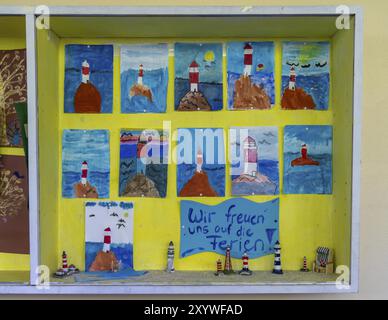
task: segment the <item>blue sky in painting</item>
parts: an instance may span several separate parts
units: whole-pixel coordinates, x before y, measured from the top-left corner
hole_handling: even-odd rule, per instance
[[[168,45],[163,43],[159,44],[134,44],[121,46],[121,54],[120,58],[121,72],[132,69],[138,70],[139,65],[142,64],[144,70],[153,70],[163,68],[167,68],[168,64]]]
[[[176,43],[174,52],[175,58],[175,77],[178,78],[188,79],[189,75],[189,66],[194,59],[199,66],[199,82],[222,83],[222,44],[208,43]],[[205,53],[211,50],[214,54],[215,60],[211,62],[205,60]]]

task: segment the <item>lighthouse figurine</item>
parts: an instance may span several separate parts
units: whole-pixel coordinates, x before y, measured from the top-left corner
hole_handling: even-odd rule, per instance
[[[199,67],[195,60],[193,60],[189,67],[189,73],[190,91],[192,92],[196,92],[198,91],[199,75]]]
[[[196,162],[196,170],[198,173],[202,172],[203,159],[203,155],[201,149],[198,149],[197,153]]]
[[[245,252],[242,257],[242,260],[243,266],[241,270],[239,272],[240,275],[252,275],[252,271],[249,268],[249,264],[248,266],[249,260],[249,258],[246,252]]]
[[[244,173],[245,175],[256,176],[258,170],[257,167],[257,146],[256,142],[252,137],[248,136],[244,141],[243,147],[244,153]]]
[[[289,81],[289,90],[291,90],[295,91],[296,85],[296,74],[294,66],[291,66],[290,70]]]
[[[281,249],[279,241],[278,240],[275,244],[274,248],[275,250],[274,265],[273,272],[271,273],[278,274],[283,274],[281,263],[281,257],[280,253]]]
[[[309,269],[307,267],[307,259],[305,255],[303,258],[303,266],[300,270],[300,271],[305,272],[309,272]]]
[[[144,76],[143,66],[141,63],[139,66],[138,79],[137,81],[138,85],[143,85],[143,74]]]
[[[174,266],[174,246],[173,241],[170,241],[168,248],[167,255],[167,272],[169,272],[170,273],[175,271]]]
[[[68,268],[67,255],[65,251],[63,251],[62,256],[62,268],[63,272],[67,273],[68,272]]]
[[[107,253],[108,252],[110,251],[111,239],[111,231],[110,227],[108,227],[104,229],[104,237],[103,252]]]
[[[218,276],[222,274],[222,263],[221,259],[218,259],[216,263],[216,271],[215,275]]]
[[[251,76],[252,68],[252,61],[253,51],[252,46],[248,43],[246,43],[244,47],[244,76]]]
[[[87,183],[88,167],[88,165],[86,161],[83,161],[81,168],[81,182],[83,186],[84,184],[84,187]]]
[[[226,249],[225,258],[224,270],[224,274],[228,274],[227,275],[235,273],[234,272],[232,266],[231,259],[230,246],[228,245]]]

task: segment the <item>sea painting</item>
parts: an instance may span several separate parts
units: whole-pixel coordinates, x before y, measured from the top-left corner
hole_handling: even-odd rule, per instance
[[[210,111],[221,110],[223,106],[223,84],[222,61],[222,43],[176,43],[174,52],[175,58],[175,109],[178,111]]]
[[[132,202],[99,201],[95,202],[85,202],[85,271],[90,272],[100,272],[105,271],[116,272],[120,272],[133,270],[133,240],[134,206]]]
[[[283,109],[288,109],[292,110],[299,109],[322,110],[327,110],[329,105],[330,77],[330,42],[283,42],[282,67],[282,94],[281,105]]]
[[[121,46],[120,56],[121,90],[121,113],[162,113],[166,111],[167,99],[168,75],[168,44],[134,44]]]
[[[177,193],[179,197],[221,197],[225,195],[225,165],[224,142],[224,133],[222,128],[185,128],[183,129],[178,129],[177,146]]]
[[[284,130],[284,169],[283,192],[287,194],[332,194],[332,126],[325,125],[300,126],[286,126]]]
[[[168,132],[160,130],[146,129],[148,130],[136,130],[122,129],[120,136],[120,166],[119,189],[119,195],[125,197],[151,197],[162,198],[166,197],[167,187],[168,151],[169,143]]]
[[[17,116],[15,105],[17,103],[27,101],[27,85],[26,80],[27,76],[26,69],[26,49],[18,49],[16,50],[0,50],[0,132],[0,146],[13,147],[23,147],[22,131],[22,127]]]
[[[65,113],[112,113],[113,89],[113,45],[92,45],[70,44],[65,46],[65,72],[64,95],[64,109]]]
[[[62,144],[62,196],[65,198],[109,198],[110,164],[109,141],[109,134],[108,130],[79,130],[71,129],[63,131]]]
[[[279,193],[278,144],[278,131],[277,127],[233,127],[229,129],[230,145],[231,176],[232,182],[232,195],[274,195]]]
[[[270,109],[275,103],[274,85],[274,42],[231,42],[227,44],[227,72],[228,94],[228,110]]]

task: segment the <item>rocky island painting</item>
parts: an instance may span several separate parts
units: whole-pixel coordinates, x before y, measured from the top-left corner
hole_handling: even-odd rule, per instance
[[[65,113],[112,113],[113,81],[113,45],[94,45],[70,44],[65,46],[65,72],[64,95],[64,107]]]
[[[329,42],[283,42],[282,59],[282,94],[281,105],[283,109],[295,110],[299,109],[322,110],[327,110],[329,103],[330,75],[330,46]]]
[[[222,43],[176,43],[174,52],[175,56],[175,109],[178,111],[210,111],[221,110],[223,106],[223,87],[222,82],[223,78],[222,71]]]
[[[230,145],[231,174],[232,184],[232,195],[256,195],[260,194],[269,195],[279,194],[278,159],[278,132],[277,127],[233,127],[229,129]]]
[[[222,128],[186,128],[184,129],[178,129],[177,152],[177,193],[179,197],[221,197],[225,195],[225,165],[224,142],[224,133]]]
[[[168,149],[169,145],[168,136],[168,132],[160,130],[149,129],[145,130],[136,130],[122,129],[120,136],[120,165],[119,188],[119,195],[125,197],[147,197],[162,198],[166,197],[167,187]]]
[[[122,113],[162,113],[166,111],[167,99],[168,75],[168,44],[132,44],[121,46],[120,62],[121,92],[121,109]]]
[[[299,125],[297,126],[286,126],[284,130],[284,169],[283,192],[287,194],[332,194],[332,126],[326,125],[315,125],[305,126]]]
[[[109,144],[109,132],[106,130],[81,130],[71,129],[63,131],[62,144],[62,196],[65,198],[109,198],[110,165]]]
[[[274,105],[274,42],[232,42],[227,44],[227,72],[228,94],[228,110],[234,110],[269,109]]]

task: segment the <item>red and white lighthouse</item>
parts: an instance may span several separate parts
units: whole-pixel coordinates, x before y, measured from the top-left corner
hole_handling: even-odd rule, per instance
[[[110,251],[111,239],[111,231],[110,227],[108,227],[104,229],[104,239],[103,252],[108,252]]]
[[[64,272],[68,272],[68,268],[67,255],[65,251],[63,251],[62,258],[62,269]]]
[[[198,149],[197,153],[196,162],[197,167],[196,170],[197,172],[201,172],[202,171],[203,159],[203,154],[201,150],[202,149]]]
[[[296,85],[296,74],[294,66],[291,66],[290,70],[289,81],[289,90],[293,90],[294,92]]]
[[[138,78],[137,82],[139,85],[143,85],[143,77],[144,73],[143,66],[141,63],[139,66]]]
[[[90,74],[90,67],[88,62],[86,61],[88,60],[84,60],[82,63],[82,83],[87,83],[89,82]]]
[[[86,161],[85,160],[82,164],[81,169],[81,183],[84,185],[88,184],[87,183],[88,167],[88,165]]]
[[[258,170],[257,167],[257,146],[256,142],[252,137],[248,136],[244,141],[243,147],[244,155],[244,174],[254,176],[256,176]]]
[[[191,92],[195,92],[198,91],[199,75],[199,67],[195,60],[193,60],[189,67],[189,74],[190,90]]]
[[[248,43],[246,43],[244,47],[244,76],[250,76],[252,71],[253,52],[253,50],[252,46]]]
[[[302,160],[303,159],[307,159],[307,146],[306,144],[302,144],[301,151]]]

